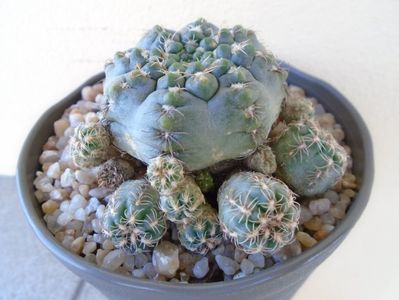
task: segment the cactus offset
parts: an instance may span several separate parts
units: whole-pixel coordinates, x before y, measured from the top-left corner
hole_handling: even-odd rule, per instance
[[[203,193],[206,193],[214,189],[214,182],[212,174],[207,170],[200,170],[195,176],[195,180],[199,187]]]
[[[109,155],[110,147],[110,138],[108,133],[106,129],[99,123],[92,123],[88,124],[80,123],[75,129],[73,137],[72,137],[70,146],[71,148],[71,155],[75,164],[80,167],[91,167],[99,165],[107,159]]]
[[[303,120],[307,120],[313,118],[315,114],[315,111],[312,102],[307,98],[296,95],[290,95],[288,92],[288,97],[284,101],[282,106],[282,110],[280,115],[283,120],[287,123]]]
[[[178,224],[178,236],[181,243],[185,248],[191,251],[204,254],[216,247],[222,240],[222,236],[219,223],[216,212],[209,204],[203,204],[195,211],[196,215],[186,224]]]
[[[276,156],[278,166],[277,173],[282,180],[292,187],[295,192],[301,195],[307,196],[311,196],[322,193],[331,187],[343,176],[347,163],[347,155],[343,147],[338,144],[330,133],[320,128],[314,121],[307,120],[291,123],[273,142],[272,148]]]
[[[114,193],[106,208],[102,222],[104,235],[110,237],[115,247],[124,249],[132,253],[147,251],[154,247],[162,237],[166,231],[167,227],[165,214],[159,208],[159,194],[153,189],[149,183],[144,180],[131,180],[123,183]]]
[[[277,167],[275,155],[274,154],[269,146],[261,146],[257,151],[248,157],[244,160],[244,163],[250,170],[260,172],[267,175],[271,174],[275,172]]]
[[[105,68],[106,78],[104,88],[108,103],[104,116],[110,126],[114,144],[119,148],[140,160],[149,163],[151,159],[160,155],[170,154],[183,162],[189,171],[200,170],[224,160],[245,157],[254,152],[259,145],[263,144],[280,111],[280,107],[285,95],[284,85],[287,74],[278,65],[273,55],[266,51],[258,41],[253,31],[237,25],[230,29],[220,29],[202,19],[186,26],[180,31],[174,31],[156,26],[145,35],[135,48],[116,53],[113,60],[108,63]]]
[[[236,243],[235,244],[247,253],[257,253],[270,254],[287,244],[293,239],[299,216],[299,204],[294,201],[294,194],[283,182],[261,173],[249,172],[241,172],[233,175],[220,187],[218,194],[219,216],[222,229],[226,236]]]
[[[97,182],[100,187],[104,187],[111,190],[115,190],[118,187],[125,181],[133,177],[134,173],[134,169],[127,161],[120,159],[110,159],[100,166],[100,168],[97,174]]]

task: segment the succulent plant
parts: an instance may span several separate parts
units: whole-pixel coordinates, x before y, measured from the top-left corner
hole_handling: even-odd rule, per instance
[[[152,186],[160,193],[170,193],[170,191],[176,188],[184,179],[184,170],[182,162],[171,156],[159,156],[150,160],[147,169],[147,177]]]
[[[109,104],[104,116],[110,126],[114,144],[120,149],[147,163],[158,155],[170,154],[183,162],[188,171],[200,170],[224,160],[245,157],[254,152],[259,145],[263,144],[270,130],[271,126],[278,116],[281,104],[285,96],[285,81],[287,73],[280,68],[272,54],[266,51],[258,41],[253,31],[237,25],[230,29],[220,29],[200,18],[177,32],[156,26],[145,35],[135,48],[116,53],[112,61],[106,64],[105,95]]]
[[[115,247],[124,249],[132,253],[147,251],[154,247],[162,237],[166,231],[167,227],[165,214],[159,208],[159,194],[146,180],[130,180],[124,182],[113,194],[111,199],[106,207],[102,221],[104,235],[110,237]]]
[[[270,254],[287,244],[292,240],[298,223],[299,215],[299,204],[295,202],[294,193],[282,182],[274,178],[261,173],[251,172],[240,172],[231,176],[220,188],[218,194],[219,216],[222,230],[226,237],[230,238],[240,248],[247,253],[257,253]]]
[[[325,192],[337,182],[343,175],[345,171],[347,163],[347,155],[343,147],[338,144],[330,133],[322,129],[313,120],[304,120],[289,124],[287,128],[273,141],[272,147],[275,154],[278,166],[277,171],[277,175],[297,193],[304,196],[311,196]]]
[[[250,170],[260,172],[267,175],[271,174],[275,172],[277,167],[275,155],[274,154],[269,146],[262,146],[258,148],[258,150],[244,160],[244,163]]]
[[[195,174],[195,180],[199,187],[203,193],[206,193],[210,191],[214,188],[214,182],[212,174],[207,170],[202,170]]]
[[[282,110],[280,115],[283,120],[288,123],[295,121],[305,120],[310,119],[314,117],[315,111],[312,102],[308,99],[304,97],[294,96],[289,95],[284,101],[282,106]]]
[[[99,170],[97,174],[97,180],[99,187],[104,187],[111,190],[115,190],[118,187],[125,181],[132,178],[134,174],[134,169],[127,161],[120,159],[110,159],[101,165]]]
[[[196,183],[192,178],[187,176],[181,183],[179,186],[172,190],[168,193],[161,193],[160,200],[160,205],[161,209],[165,212],[168,219],[169,220],[177,224],[182,223],[188,223],[191,219],[195,218],[195,211],[201,204],[205,203],[205,199],[200,189]]]
[[[191,251],[204,254],[216,247],[222,240],[222,236],[219,223],[216,212],[209,204],[201,204],[195,212],[196,214],[190,221],[189,223],[177,225],[179,241],[185,248]]]
[[[70,146],[71,148],[71,155],[74,162],[77,166],[82,167],[91,167],[96,166],[107,160],[109,155],[111,140],[110,142],[110,137],[106,129],[99,123],[92,123],[86,124],[81,122],[75,129],[73,137],[72,137]]]

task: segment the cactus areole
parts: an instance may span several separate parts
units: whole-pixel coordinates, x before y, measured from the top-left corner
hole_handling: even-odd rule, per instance
[[[151,159],[164,154],[170,154],[183,162],[189,171],[204,169],[220,161],[249,156],[266,139],[272,125],[280,111],[281,104],[285,96],[285,86],[286,72],[280,69],[275,59],[258,41],[253,31],[237,26],[230,29],[219,29],[202,18],[178,31],[173,31],[157,26],[144,35],[136,47],[123,52],[117,52],[112,60],[105,67],[105,95],[107,99],[107,107],[104,112],[104,119],[109,125],[115,146],[142,161],[148,163]]]

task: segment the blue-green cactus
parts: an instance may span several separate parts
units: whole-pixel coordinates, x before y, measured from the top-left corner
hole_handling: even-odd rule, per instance
[[[303,120],[296,122],[290,123],[278,137],[272,142],[272,148],[276,156],[278,166],[277,171],[277,175],[297,193],[306,196],[312,196],[324,192],[334,185],[343,175],[345,171],[347,163],[347,155],[343,147],[338,144],[330,133],[322,129],[313,120]]]
[[[270,254],[289,243],[293,238],[298,223],[299,215],[299,207],[298,203],[294,201],[294,194],[284,183],[274,178],[261,173],[249,172],[241,172],[233,175],[220,187],[218,194],[219,217],[223,233],[229,238],[239,247],[247,253],[257,253]]]
[[[182,161],[189,171],[202,169],[224,160],[245,157],[254,152],[259,145],[264,143],[272,125],[279,113],[281,104],[285,96],[284,84],[287,74],[278,65],[272,54],[266,51],[258,41],[253,31],[237,26],[230,29],[219,29],[202,18],[178,31],[174,31],[156,26],[143,37],[136,47],[123,52],[118,52],[106,66],[105,95],[108,100],[108,108],[103,115],[110,125],[114,144],[122,150],[147,163],[153,158],[163,154],[170,154]]]
[[[125,182],[113,193],[112,197],[105,210],[102,221],[104,236],[110,237],[115,247],[124,249],[132,253],[147,251],[154,247],[166,232],[167,227],[165,214],[159,208],[159,195],[146,180],[131,180]]]

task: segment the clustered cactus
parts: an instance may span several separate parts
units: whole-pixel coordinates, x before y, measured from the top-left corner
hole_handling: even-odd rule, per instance
[[[278,65],[272,54],[264,49],[252,31],[239,26],[219,29],[201,18],[177,32],[156,26],[145,35],[136,47],[117,53],[105,67],[104,94],[108,102],[102,113],[101,123],[82,124],[77,127],[71,143],[71,151],[75,164],[81,167],[99,166],[98,177],[99,185],[115,191],[106,208],[102,223],[105,235],[111,238],[115,246],[131,252],[148,251],[157,244],[167,230],[167,221],[175,223],[181,245],[191,251],[204,254],[222,242],[222,234],[247,253],[271,254],[291,242],[297,229],[299,214],[299,203],[295,201],[295,196],[311,196],[325,192],[341,178],[346,168],[346,152],[330,135],[315,122],[313,103],[300,95],[287,97],[285,80],[287,75]],[[111,144],[125,156],[130,155],[148,165],[145,178],[131,181],[134,169],[118,156],[110,157]],[[218,211],[211,206],[217,203]]]

